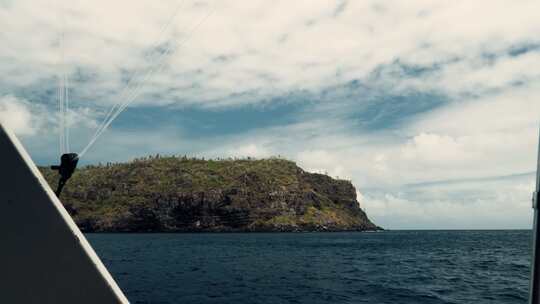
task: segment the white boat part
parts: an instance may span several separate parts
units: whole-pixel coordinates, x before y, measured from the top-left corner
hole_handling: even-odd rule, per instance
[[[532,242],[531,271],[531,274],[529,296],[529,304],[540,304],[540,133],[539,131],[538,151],[536,181],[536,188],[533,197],[533,208],[534,212],[533,217]]]
[[[15,135],[0,124],[0,299],[0,303],[26,303],[85,304],[128,303],[127,299],[110,274],[43,177]]]

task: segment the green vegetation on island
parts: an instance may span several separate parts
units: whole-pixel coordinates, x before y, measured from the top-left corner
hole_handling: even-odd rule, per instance
[[[227,231],[360,231],[381,229],[369,220],[356,199],[356,190],[350,181],[334,179],[326,175],[306,172],[291,161],[277,158],[261,159],[240,159],[208,160],[174,156],[166,157],[155,156],[135,160],[130,162],[101,165],[90,165],[77,170],[62,193],[63,204],[82,230],[86,232],[146,232]],[[55,187],[58,179],[56,172],[46,168],[40,169],[51,186]]]

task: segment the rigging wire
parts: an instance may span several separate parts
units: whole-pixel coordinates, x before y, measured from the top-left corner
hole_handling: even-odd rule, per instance
[[[117,117],[139,96],[142,90],[143,85],[154,75],[162,70],[165,66],[166,60],[161,60],[169,55],[174,45],[178,45],[177,50],[181,48],[192,36],[196,29],[206,21],[210,16],[214,12],[211,9],[188,33],[180,43],[174,43],[168,44],[167,48],[160,54],[158,62],[158,66],[152,68],[145,74],[143,79],[136,86],[136,87],[129,92],[130,94],[128,99],[122,103],[120,107],[111,115],[103,126],[90,141],[87,145],[79,154],[80,158],[84,155],[96,141]]]
[[[166,23],[163,24],[159,32],[158,37],[149,49],[154,49],[158,47],[162,40],[164,35],[169,29],[173,23],[186,0],[182,0],[178,5],[174,12]],[[121,101],[114,104],[107,113],[105,117],[96,130],[90,141],[99,134],[111,116],[117,109],[122,103]],[[136,73],[135,71],[128,81],[128,82],[119,95],[119,99],[123,100],[126,95],[132,90],[132,85],[135,79],[140,79],[141,75]],[[153,66],[154,59],[157,55],[153,53],[149,54],[151,55],[146,55],[144,59],[150,62]]]
[[[67,71],[64,70],[64,87],[65,111],[64,115],[65,131],[65,144],[66,148],[65,149],[66,153],[70,153],[70,132],[69,111],[69,78],[67,74]]]
[[[58,62],[58,66],[59,68],[57,77],[58,79],[57,95],[57,99],[59,122],[59,142],[60,154],[64,153],[64,132],[62,120],[63,114],[63,106],[62,95],[63,97],[62,91],[63,91],[62,87],[63,79],[62,75],[63,47],[63,33],[62,22],[60,21],[58,25],[60,34],[59,37],[59,50],[60,50]],[[58,1],[56,1],[57,7],[58,20],[61,20],[61,10]]]
[[[62,62],[63,84],[63,97],[62,99],[64,103],[63,108],[64,141],[64,153],[70,153],[69,136],[69,90],[69,79],[67,70],[66,55],[66,21],[65,14],[62,14]]]
[[[65,129],[66,131],[65,122],[65,117],[64,112],[65,114],[64,89],[64,83],[65,79],[63,75],[64,71],[63,72],[64,66],[63,67],[64,58],[63,41],[64,37],[62,32],[61,34],[60,40],[61,56],[60,64],[59,79],[59,102],[60,106],[59,110],[60,120],[60,136],[61,154],[66,153],[65,136]]]
[[[69,110],[69,96],[68,92],[69,88],[68,77],[66,72],[65,55],[65,17],[62,13],[60,7],[58,7],[60,18],[60,34],[59,43],[60,53],[59,68],[58,79],[57,100],[60,119],[59,128],[59,139],[60,153],[65,155],[69,150],[69,131],[67,118]]]
[[[62,97],[62,79],[59,74],[58,77],[57,98],[57,104],[60,121],[58,130],[59,132],[59,144],[60,154],[64,154],[64,141],[63,130],[64,132],[62,121],[62,115],[63,111],[62,106],[63,106]]]
[[[137,86],[132,92],[130,97],[115,113],[109,120],[105,127],[100,134],[103,133],[113,120],[125,110],[142,92],[142,88],[146,81],[159,72],[161,72],[165,66],[166,61],[162,61],[159,65],[147,73],[145,77]],[[181,42],[178,47],[179,50],[186,41],[190,39],[192,33],[210,16],[210,12],[194,27],[192,29],[189,33]],[[165,57],[170,53],[172,49],[172,45],[169,45],[165,51],[161,54],[160,60]]]

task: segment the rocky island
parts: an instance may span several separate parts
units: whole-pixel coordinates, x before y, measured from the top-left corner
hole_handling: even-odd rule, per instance
[[[307,231],[373,231],[381,229],[369,220],[356,199],[356,190],[350,181],[334,179],[326,175],[306,172],[291,161],[277,158],[263,159],[240,159],[208,160],[174,156],[168,157],[153,156],[124,163],[86,166],[77,170],[62,193],[63,204],[83,232],[193,232],[197,231],[220,232]],[[55,189],[58,178],[55,171],[45,168],[40,168],[50,185]]]

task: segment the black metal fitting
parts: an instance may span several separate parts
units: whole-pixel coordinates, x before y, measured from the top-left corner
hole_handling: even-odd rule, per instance
[[[75,170],[79,159],[77,153],[66,153],[61,156],[61,161],[59,166],[51,166],[51,170],[58,170],[60,177],[57,188],[56,193],[57,197],[59,197],[63,188],[65,184],[71,177]]]

